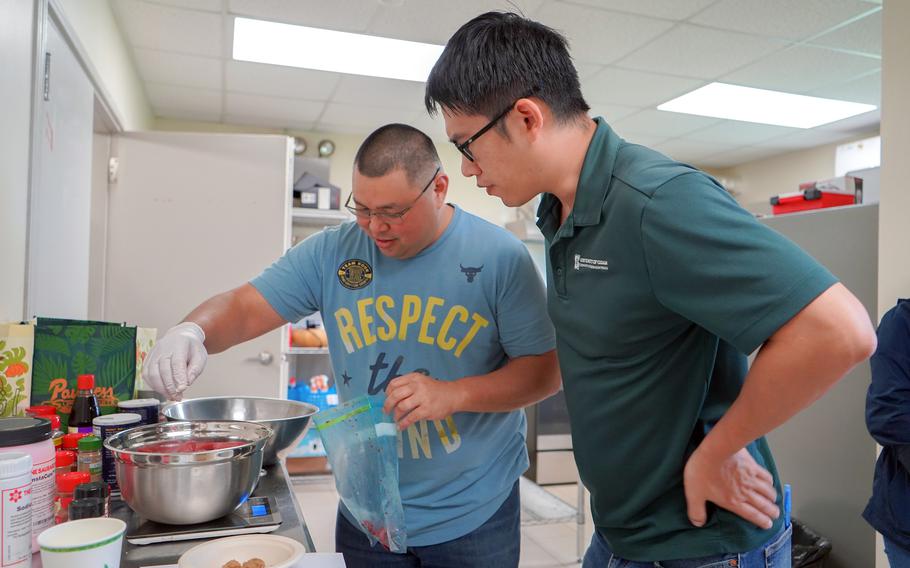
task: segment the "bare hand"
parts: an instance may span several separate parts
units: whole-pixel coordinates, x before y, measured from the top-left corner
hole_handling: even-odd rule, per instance
[[[398,425],[399,430],[404,430],[419,420],[441,420],[451,415],[457,410],[455,406],[456,387],[454,383],[438,380],[420,373],[409,373],[391,381],[386,390],[387,397],[382,411],[387,414],[394,414],[394,418]]]
[[[689,520],[696,526],[703,526],[707,519],[706,502],[710,501],[722,508],[728,510],[761,528],[768,529],[780,513],[775,503],[777,497],[771,474],[757,463],[745,448],[720,462],[713,460],[697,449],[687,461],[684,471],[684,485]]]

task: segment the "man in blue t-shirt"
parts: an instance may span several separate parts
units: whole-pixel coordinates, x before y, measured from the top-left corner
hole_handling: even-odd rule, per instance
[[[553,328],[547,316],[544,287],[525,246],[508,232],[445,202],[448,181],[430,138],[410,126],[395,124],[379,128],[364,141],[356,156],[352,190],[347,206],[357,220],[324,230],[300,243],[250,282],[204,302],[160,339],[144,368],[144,378],[161,393],[176,398],[202,372],[207,352],[218,352],[319,310],[323,315],[340,399],[346,400],[363,394],[385,396],[384,411],[393,415],[399,426],[400,490],[405,511],[408,551],[402,556],[371,546],[342,505],[336,523],[336,543],[348,566],[517,566],[520,540],[517,479],[529,464],[525,444],[525,416],[519,409],[553,394],[559,387]]]

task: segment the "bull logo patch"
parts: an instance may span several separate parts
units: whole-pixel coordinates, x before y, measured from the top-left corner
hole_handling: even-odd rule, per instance
[[[465,275],[468,283],[473,283],[474,279],[483,269],[483,265],[476,267],[465,267],[460,264],[460,269]]]
[[[371,266],[365,261],[358,259],[350,259],[343,262],[339,267],[337,273],[340,283],[345,287],[352,290],[363,288],[371,282],[373,277],[373,271]]]

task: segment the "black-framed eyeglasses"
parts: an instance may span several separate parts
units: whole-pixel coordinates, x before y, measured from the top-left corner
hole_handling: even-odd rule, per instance
[[[401,223],[405,214],[412,209],[417,202],[432,184],[441,170],[441,166],[437,166],[432,178],[428,182],[414,200],[406,207],[396,212],[386,211],[377,211],[366,208],[351,205],[353,192],[348,197],[344,207],[359,219],[369,221],[371,217],[375,217],[386,223],[393,224]]]
[[[532,88],[525,94],[514,101],[506,108],[483,127],[461,144],[453,141],[458,151],[470,161],[474,163],[475,159],[468,146],[489,130],[512,110],[517,102],[522,99],[532,96],[538,89]]]

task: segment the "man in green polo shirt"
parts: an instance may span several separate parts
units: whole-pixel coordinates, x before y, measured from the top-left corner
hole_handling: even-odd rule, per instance
[[[571,422],[576,463],[590,495],[596,530],[584,566],[620,565],[677,567],[716,566],[790,566],[790,528],[782,514],[781,484],[764,435],[813,402],[874,350],[875,336],[865,308],[827,270],[787,239],[756,222],[708,175],[647,148],[625,142],[601,118],[591,119],[563,36],[545,26],[511,13],[486,13],[465,24],[452,37],[428,78],[425,102],[431,114],[440,106],[449,137],[463,155],[462,173],[510,206],[522,205],[542,193],[538,223],[547,240],[548,309],[557,331],[557,347]],[[750,369],[745,356],[760,348]]]

